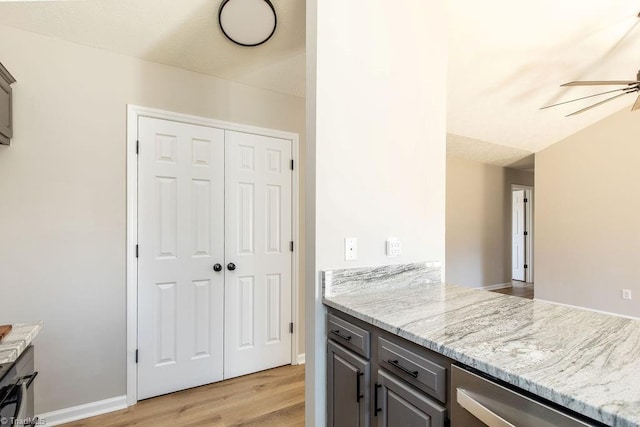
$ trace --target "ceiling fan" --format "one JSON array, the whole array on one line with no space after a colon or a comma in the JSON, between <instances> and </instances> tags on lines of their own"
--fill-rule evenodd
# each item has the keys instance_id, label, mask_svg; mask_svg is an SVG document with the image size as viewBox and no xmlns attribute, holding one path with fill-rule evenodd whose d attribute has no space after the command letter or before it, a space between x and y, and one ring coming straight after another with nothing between
<instances>
[{"instance_id":1,"label":"ceiling fan","mask_svg":"<svg viewBox=\"0 0 640 427\"><path fill-rule=\"evenodd\" d=\"M635 81L620 80L618 81L575 81L567 83L561 85L561 87L576 86L598 86L602 85L619 86L624 86L624 87L587 96L546 106L540 109L544 109L569 103L610 93L621 92L616 95L567 115L567 117L579 114L586 111L603 104L628 94L633 93L640 92L640 72L639 70ZM632 111L640 109L640 94L632 107Z\"/></svg>"}]
</instances>

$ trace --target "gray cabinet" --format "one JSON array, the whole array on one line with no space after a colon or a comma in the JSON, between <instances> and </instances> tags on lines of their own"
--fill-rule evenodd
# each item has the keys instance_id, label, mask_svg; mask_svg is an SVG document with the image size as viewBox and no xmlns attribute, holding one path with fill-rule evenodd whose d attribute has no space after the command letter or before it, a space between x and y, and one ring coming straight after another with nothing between
<instances>
[{"instance_id":1,"label":"gray cabinet","mask_svg":"<svg viewBox=\"0 0 640 427\"><path fill-rule=\"evenodd\" d=\"M341 312L330 309L327 318L327 425L331 427L367 427L371 425L381 427L442 427L446 425L448 414L448 378L451 364L450 360L423 347Z\"/></svg>"},{"instance_id":2,"label":"gray cabinet","mask_svg":"<svg viewBox=\"0 0 640 427\"><path fill-rule=\"evenodd\" d=\"M371 399L369 394L370 384L370 362L330 340L328 344L327 365L327 395L328 417L327 424L331 427L366 427L370 425L370 410L369 403Z\"/></svg>"},{"instance_id":3,"label":"gray cabinet","mask_svg":"<svg viewBox=\"0 0 640 427\"><path fill-rule=\"evenodd\" d=\"M0 62L0 144L9 145L13 134L13 119L12 96L12 90L11 85L16 81Z\"/></svg>"},{"instance_id":4,"label":"gray cabinet","mask_svg":"<svg viewBox=\"0 0 640 427\"><path fill-rule=\"evenodd\" d=\"M394 376L382 370L378 370L378 381L376 385L376 413L378 420L378 427L394 427L398 426L417 427L444 427L446 417L446 409L429 398L423 393L410 386Z\"/></svg>"}]
</instances>

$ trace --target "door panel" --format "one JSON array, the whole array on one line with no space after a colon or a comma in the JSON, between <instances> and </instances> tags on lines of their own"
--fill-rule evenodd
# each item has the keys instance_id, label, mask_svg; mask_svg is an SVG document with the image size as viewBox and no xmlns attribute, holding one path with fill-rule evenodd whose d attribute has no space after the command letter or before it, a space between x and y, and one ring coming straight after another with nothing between
<instances>
[{"instance_id":1,"label":"door panel","mask_svg":"<svg viewBox=\"0 0 640 427\"><path fill-rule=\"evenodd\" d=\"M227 167L225 177L225 226L227 238L225 242L226 263L233 263L237 268L225 271L225 379L291 363L291 337L288 327L291 317L291 266L292 258L289 246L292 234L291 211L291 196L292 174L288 164L291 158L291 141L233 131L225 131L225 154Z\"/></svg>"},{"instance_id":2,"label":"door panel","mask_svg":"<svg viewBox=\"0 0 640 427\"><path fill-rule=\"evenodd\" d=\"M380 388L380 403L382 411L378 415L378 427L408 426L417 427L444 427L447 412L445 407L427 397L425 394L408 385L398 378L382 370L378 370L378 380Z\"/></svg>"},{"instance_id":3,"label":"door panel","mask_svg":"<svg viewBox=\"0 0 640 427\"><path fill-rule=\"evenodd\" d=\"M331 427L368 427L370 423L370 396L369 392L370 386L370 362L369 362L330 340L327 347L327 387L328 392L327 399L328 416L327 425Z\"/></svg>"},{"instance_id":4,"label":"door panel","mask_svg":"<svg viewBox=\"0 0 640 427\"><path fill-rule=\"evenodd\" d=\"M238 308L237 313L239 320L239 339L237 345L238 349L243 349L252 348L254 344L254 285L254 276L249 277L242 277L238 279ZM231 315L235 314L231 306L229 309Z\"/></svg>"},{"instance_id":5,"label":"door panel","mask_svg":"<svg viewBox=\"0 0 640 427\"><path fill-rule=\"evenodd\" d=\"M525 220L525 209L524 204L525 190L517 190L512 192L512 280L525 281L525 271L524 267L525 263L525 238L524 234Z\"/></svg>"},{"instance_id":6,"label":"door panel","mask_svg":"<svg viewBox=\"0 0 640 427\"><path fill-rule=\"evenodd\" d=\"M213 265L224 261L224 130L148 118L139 118L139 165L138 238L139 248L138 271L138 400L182 389L218 381L223 378L223 328L224 274L213 272Z\"/></svg>"},{"instance_id":7,"label":"door panel","mask_svg":"<svg viewBox=\"0 0 640 427\"><path fill-rule=\"evenodd\" d=\"M281 341L282 324L281 319L281 315L282 311L281 306L281 274L272 274L266 276L266 302L267 306L266 325L266 343L276 343Z\"/></svg>"}]
</instances>

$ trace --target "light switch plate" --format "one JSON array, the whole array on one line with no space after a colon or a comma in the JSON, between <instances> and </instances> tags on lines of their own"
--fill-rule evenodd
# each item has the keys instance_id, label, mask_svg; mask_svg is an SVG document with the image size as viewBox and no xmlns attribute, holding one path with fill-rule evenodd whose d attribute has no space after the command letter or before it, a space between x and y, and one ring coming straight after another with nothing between
<instances>
[{"instance_id":1,"label":"light switch plate","mask_svg":"<svg viewBox=\"0 0 640 427\"><path fill-rule=\"evenodd\" d=\"M401 253L401 243L397 238L393 237L389 237L386 241L386 255L389 257L396 257L400 255Z\"/></svg>"},{"instance_id":2,"label":"light switch plate","mask_svg":"<svg viewBox=\"0 0 640 427\"><path fill-rule=\"evenodd\" d=\"M622 299L629 300L633 299L632 298L632 294L631 290L627 289L622 289Z\"/></svg>"},{"instance_id":3,"label":"light switch plate","mask_svg":"<svg viewBox=\"0 0 640 427\"><path fill-rule=\"evenodd\" d=\"M357 238L353 237L348 237L350 238L345 238L345 260L353 260L357 259Z\"/></svg>"}]
</instances>

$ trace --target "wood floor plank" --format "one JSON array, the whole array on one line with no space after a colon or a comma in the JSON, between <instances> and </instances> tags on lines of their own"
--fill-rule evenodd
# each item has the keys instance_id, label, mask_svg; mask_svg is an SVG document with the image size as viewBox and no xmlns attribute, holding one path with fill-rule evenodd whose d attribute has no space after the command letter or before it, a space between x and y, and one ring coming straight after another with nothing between
<instances>
[{"instance_id":1,"label":"wood floor plank","mask_svg":"<svg viewBox=\"0 0 640 427\"><path fill-rule=\"evenodd\" d=\"M304 426L304 365L281 367L225 381L145 400L127 409L66 424L65 427L121 427L136 426L140 427L163 426L205 426L220 427L243 426Z\"/></svg>"},{"instance_id":2,"label":"wood floor plank","mask_svg":"<svg viewBox=\"0 0 640 427\"><path fill-rule=\"evenodd\" d=\"M516 296L529 299L534 299L534 287L530 285L520 287L513 287L494 290L492 291L494 292L509 295Z\"/></svg>"}]
</instances>

